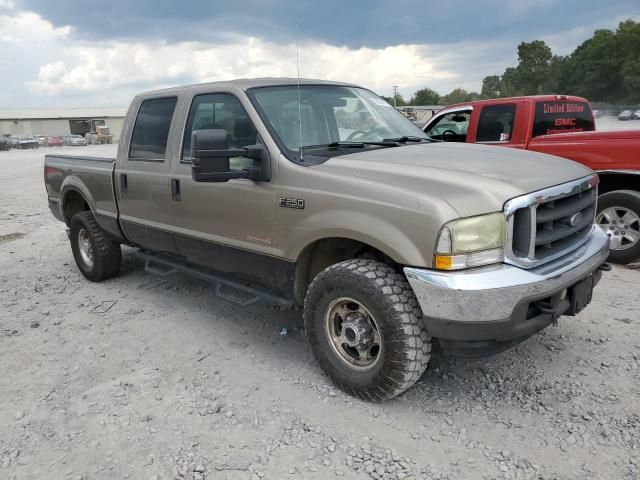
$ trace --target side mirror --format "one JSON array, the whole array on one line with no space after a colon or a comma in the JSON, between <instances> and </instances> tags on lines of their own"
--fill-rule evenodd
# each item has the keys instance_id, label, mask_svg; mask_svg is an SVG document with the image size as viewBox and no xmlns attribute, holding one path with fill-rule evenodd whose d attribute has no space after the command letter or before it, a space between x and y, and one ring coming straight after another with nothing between
<instances>
[{"instance_id":1,"label":"side mirror","mask_svg":"<svg viewBox=\"0 0 640 480\"><path fill-rule=\"evenodd\" d=\"M233 179L244 178L256 181L270 181L271 173L269 157L267 150L263 145L253 145L240 148L228 148L227 131L223 129L209 129L205 130L195 130L192 134L191 147L192 179L197 182L225 182ZM230 169L229 158L240 156L256 160L257 165L246 169L238 170Z\"/></svg>"}]
</instances>

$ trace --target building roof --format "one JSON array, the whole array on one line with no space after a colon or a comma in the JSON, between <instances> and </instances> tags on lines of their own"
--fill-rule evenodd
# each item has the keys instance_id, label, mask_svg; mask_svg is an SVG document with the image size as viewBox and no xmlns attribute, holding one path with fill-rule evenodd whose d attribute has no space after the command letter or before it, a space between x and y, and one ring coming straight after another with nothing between
<instances>
[{"instance_id":1,"label":"building roof","mask_svg":"<svg viewBox=\"0 0 640 480\"><path fill-rule=\"evenodd\" d=\"M60 108L53 107L49 108L0 108L0 120L19 120L42 119L82 119L124 117L126 115L127 107L103 107L69 108Z\"/></svg>"}]
</instances>

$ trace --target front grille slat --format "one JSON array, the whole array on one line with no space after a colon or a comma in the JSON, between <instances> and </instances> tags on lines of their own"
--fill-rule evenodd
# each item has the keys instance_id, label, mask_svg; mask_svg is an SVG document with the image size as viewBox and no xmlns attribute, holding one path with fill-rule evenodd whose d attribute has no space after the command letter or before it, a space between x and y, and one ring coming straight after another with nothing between
<instances>
[{"instance_id":1,"label":"front grille slat","mask_svg":"<svg viewBox=\"0 0 640 480\"><path fill-rule=\"evenodd\" d=\"M552 228L543 228L537 231L535 241L536 247L554 242L574 234L593 223L593 211L589 209L579 211L584 214L582 220L574 226L571 226L560 223L553 222ZM545 225L552 224L552 222L550 222Z\"/></svg>"},{"instance_id":2,"label":"front grille slat","mask_svg":"<svg viewBox=\"0 0 640 480\"><path fill-rule=\"evenodd\" d=\"M511 212L509 258L517 264L530 267L548 261L572 250L582 244L591 231L595 216L597 196L597 176L572 182L514 199L515 208L509 207L506 211Z\"/></svg>"},{"instance_id":3,"label":"front grille slat","mask_svg":"<svg viewBox=\"0 0 640 480\"><path fill-rule=\"evenodd\" d=\"M594 203L595 197L595 192L590 190L590 194L586 194L580 197L567 199L568 201L564 202L559 205L556 204L553 208L538 208L536 219L536 223L544 223L569 216L576 212L590 207Z\"/></svg>"}]
</instances>

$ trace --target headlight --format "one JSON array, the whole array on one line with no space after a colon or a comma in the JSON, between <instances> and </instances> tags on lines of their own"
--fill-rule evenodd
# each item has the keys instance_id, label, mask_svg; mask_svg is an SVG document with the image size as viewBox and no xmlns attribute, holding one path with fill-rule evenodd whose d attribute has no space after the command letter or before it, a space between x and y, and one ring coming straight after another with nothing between
<instances>
[{"instance_id":1,"label":"headlight","mask_svg":"<svg viewBox=\"0 0 640 480\"><path fill-rule=\"evenodd\" d=\"M456 220L447 223L441 230L438 238L434 260L435 269L448 270L455 270L501 262L504 256L503 251L506 228L506 220L503 212L484 215Z\"/></svg>"}]
</instances>

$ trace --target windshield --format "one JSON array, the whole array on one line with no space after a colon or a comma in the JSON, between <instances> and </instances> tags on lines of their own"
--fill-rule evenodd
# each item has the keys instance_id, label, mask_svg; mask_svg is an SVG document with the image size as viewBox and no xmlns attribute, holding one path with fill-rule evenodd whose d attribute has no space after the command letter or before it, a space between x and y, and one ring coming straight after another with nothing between
<instances>
[{"instance_id":1,"label":"windshield","mask_svg":"<svg viewBox=\"0 0 640 480\"><path fill-rule=\"evenodd\" d=\"M257 102L265 121L290 156L295 156L300 150L315 146L325 146L341 142L365 143L372 142L381 142L396 138L408 137L427 140L427 136L409 120L385 101L366 89L334 85L308 85L300 86L292 86L261 87L252 89L250 93Z\"/></svg>"}]
</instances>

